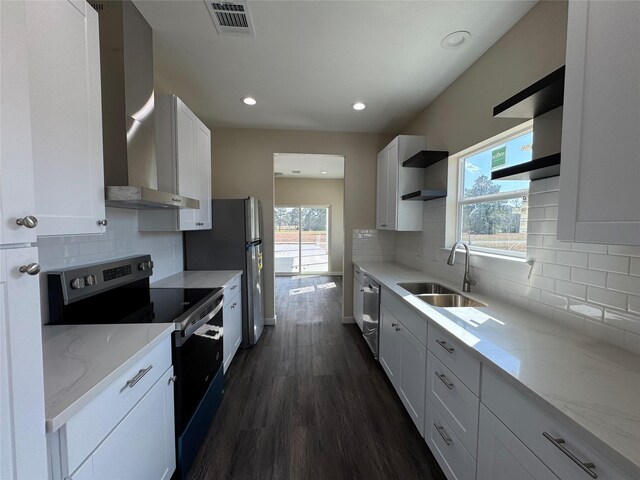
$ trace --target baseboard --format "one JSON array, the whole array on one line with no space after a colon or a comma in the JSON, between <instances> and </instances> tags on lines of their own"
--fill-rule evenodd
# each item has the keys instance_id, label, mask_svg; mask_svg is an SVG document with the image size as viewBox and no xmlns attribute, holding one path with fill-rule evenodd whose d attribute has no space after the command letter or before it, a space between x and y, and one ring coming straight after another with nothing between
<instances>
[{"instance_id":1,"label":"baseboard","mask_svg":"<svg viewBox=\"0 0 640 480\"><path fill-rule=\"evenodd\" d=\"M277 322L277 314L272 318L268 317L264 318L264 325L267 326L275 326Z\"/></svg>"},{"instance_id":2,"label":"baseboard","mask_svg":"<svg viewBox=\"0 0 640 480\"><path fill-rule=\"evenodd\" d=\"M356 323L354 317L352 316L348 316L350 317L342 317L342 319L341 323L345 324Z\"/></svg>"}]
</instances>

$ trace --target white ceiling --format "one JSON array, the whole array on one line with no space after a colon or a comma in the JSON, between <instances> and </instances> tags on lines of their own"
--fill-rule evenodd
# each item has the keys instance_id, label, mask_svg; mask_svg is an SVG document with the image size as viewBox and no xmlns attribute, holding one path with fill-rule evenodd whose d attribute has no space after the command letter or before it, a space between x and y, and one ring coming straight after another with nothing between
<instances>
[{"instance_id":1,"label":"white ceiling","mask_svg":"<svg viewBox=\"0 0 640 480\"><path fill-rule=\"evenodd\" d=\"M154 58L158 87L179 95L209 126L301 129L308 130L372 132L395 132L427 105L477 59L534 5L536 1L338 1L316 0L283 1L257 0L248 3L256 35L252 37L218 35L203 0L135 0L136 5L154 29ZM442 38L456 30L468 30L472 35L471 41L459 50L444 50L440 45ZM247 107L240 100L249 94L259 101L255 107ZM349 107L356 101L366 102L367 109L358 113Z\"/></svg>"},{"instance_id":2,"label":"white ceiling","mask_svg":"<svg viewBox=\"0 0 640 480\"><path fill-rule=\"evenodd\" d=\"M283 174L276 177L281 178L306 178L329 179L339 179L344 178L344 157L336 155L302 154L274 153L274 172L280 172ZM301 172L300 174L294 174L291 170L297 170ZM323 175L322 172L328 172Z\"/></svg>"}]
</instances>

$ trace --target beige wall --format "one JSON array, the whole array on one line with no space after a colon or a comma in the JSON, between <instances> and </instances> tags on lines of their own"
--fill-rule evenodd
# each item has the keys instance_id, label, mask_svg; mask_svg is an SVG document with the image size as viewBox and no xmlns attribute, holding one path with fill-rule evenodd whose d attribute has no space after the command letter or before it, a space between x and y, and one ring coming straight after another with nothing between
<instances>
[{"instance_id":1,"label":"beige wall","mask_svg":"<svg viewBox=\"0 0 640 480\"><path fill-rule=\"evenodd\" d=\"M275 206L312 206L317 205L330 206L329 233L329 271L333 273L341 273L343 269L344 239L344 211L343 207L344 193L344 179L308 179L286 178L275 178Z\"/></svg>"},{"instance_id":2,"label":"beige wall","mask_svg":"<svg viewBox=\"0 0 640 480\"><path fill-rule=\"evenodd\" d=\"M567 13L567 3L563 1L541 1L535 6L494 45L402 130L402 134L415 134L426 135L427 148L435 150L448 150L452 155L521 123L525 119L501 119L492 117L493 107L564 64L565 60Z\"/></svg>"},{"instance_id":3,"label":"beige wall","mask_svg":"<svg viewBox=\"0 0 640 480\"><path fill-rule=\"evenodd\" d=\"M345 238L343 315L350 317L352 313L352 287L353 281L351 263L352 238L351 231L355 228L375 228L375 216L376 154L389 137L376 134L320 132L281 130L213 128L212 133L212 189L214 198L236 198L251 195L261 199L263 203L264 238L265 316L270 319L274 316L273 227L274 183L273 153L337 154L345 156L344 218Z\"/></svg>"}]
</instances>

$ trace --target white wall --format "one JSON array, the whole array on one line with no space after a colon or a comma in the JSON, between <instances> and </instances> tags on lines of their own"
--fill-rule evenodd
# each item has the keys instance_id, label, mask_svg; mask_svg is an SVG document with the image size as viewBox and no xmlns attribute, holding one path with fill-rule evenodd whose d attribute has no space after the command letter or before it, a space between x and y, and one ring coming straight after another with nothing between
<instances>
[{"instance_id":1,"label":"white wall","mask_svg":"<svg viewBox=\"0 0 640 480\"><path fill-rule=\"evenodd\" d=\"M473 290L500 298L593 337L640 354L640 247L614 246L560 242L556 240L558 193L558 176L549 179L532 182L530 187L527 256L536 260L531 277L527 278L530 267L525 263L471 255L471 274L478 284ZM464 254L458 255L455 267L446 265L448 251L443 249L445 245L445 199L425 202L423 233L397 232L395 246L395 261L437 275L461 286L465 258ZM419 254L418 243L423 251Z\"/></svg>"},{"instance_id":2,"label":"white wall","mask_svg":"<svg viewBox=\"0 0 640 480\"><path fill-rule=\"evenodd\" d=\"M37 244L39 248L39 260L43 272L56 269L125 257L140 254L150 254L154 264L154 273L150 281L155 281L183 270L182 232L138 232L138 216L136 210L106 208L106 217L108 221L107 232L102 235L83 235L39 238ZM41 288L43 307L43 323L46 323L47 313L46 308L47 302L46 275L41 275Z\"/></svg>"}]
</instances>

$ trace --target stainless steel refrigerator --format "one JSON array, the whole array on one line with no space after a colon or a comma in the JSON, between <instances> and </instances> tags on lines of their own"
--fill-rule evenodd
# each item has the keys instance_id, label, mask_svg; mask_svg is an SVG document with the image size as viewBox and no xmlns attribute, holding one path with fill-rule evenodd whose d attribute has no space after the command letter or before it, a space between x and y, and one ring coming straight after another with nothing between
<instances>
[{"instance_id":1,"label":"stainless steel refrigerator","mask_svg":"<svg viewBox=\"0 0 640 480\"><path fill-rule=\"evenodd\" d=\"M257 198L250 197L246 199L228 199L212 200L212 220L213 228L210 230L186 232L184 236L185 266L186 270L243 270L242 284L243 347L255 345L264 329L262 265L262 212L261 203Z\"/></svg>"}]
</instances>

